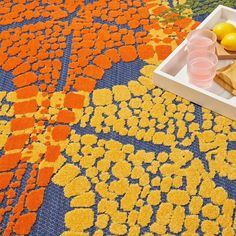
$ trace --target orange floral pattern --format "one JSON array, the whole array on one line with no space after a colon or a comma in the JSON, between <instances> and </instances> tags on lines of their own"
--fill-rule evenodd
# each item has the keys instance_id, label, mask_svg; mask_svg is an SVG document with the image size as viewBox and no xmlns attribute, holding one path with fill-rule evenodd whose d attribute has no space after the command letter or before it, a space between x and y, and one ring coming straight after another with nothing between
<instances>
[{"instance_id":1,"label":"orange floral pattern","mask_svg":"<svg viewBox=\"0 0 236 236\"><path fill-rule=\"evenodd\" d=\"M115 235L138 235L144 232L148 235L185 232L182 235L197 235L198 229L207 235L234 235L236 224L234 211L235 201L231 199L225 189L215 184L213 179L216 173L233 181L236 180L235 151L227 149L227 145L236 141L235 131L236 123L216 115L206 110L202 110L204 121L200 124L195 118L195 106L187 101L155 87L151 81L151 75L154 68L172 52L175 47L181 43L191 29L195 28L199 23L188 17L172 12L168 1L130 0L101 0L86 4L83 0L14 1L5 0L0 3L0 26L3 30L0 34L0 80L5 75L11 77L1 89L0 99L0 234L5 236L33 234L33 228L37 221L37 213L44 203L44 198L49 184L54 184L60 187L73 210L67 212L64 217L65 229L64 236L91 235L90 229L94 228L93 235L103 235L105 231ZM142 74L139 78L121 79L120 84L116 84L111 88L96 88L97 83L105 77L106 72L111 70L115 64L130 63L140 60L146 65L142 68L137 68ZM102 133L131 137L141 144L162 147L164 151L144 151L137 145L114 141L111 135L109 140L95 137ZM194 152L185 150L199 139L199 153L203 153L209 165L208 171ZM80 127L89 133L92 127L95 134L82 135L76 128ZM97 212L92 208L98 203ZM215 122L214 130L210 130ZM155 213L155 221L151 220Z\"/></svg>"}]
</instances>

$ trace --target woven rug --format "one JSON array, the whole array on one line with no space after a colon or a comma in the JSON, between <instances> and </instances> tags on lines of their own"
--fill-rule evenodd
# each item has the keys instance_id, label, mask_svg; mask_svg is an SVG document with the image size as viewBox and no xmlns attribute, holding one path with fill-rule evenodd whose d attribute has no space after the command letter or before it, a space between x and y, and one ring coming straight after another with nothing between
<instances>
[{"instance_id":1,"label":"woven rug","mask_svg":"<svg viewBox=\"0 0 236 236\"><path fill-rule=\"evenodd\" d=\"M215 235L232 236L236 235L236 220L235 211L236 189L236 122L214 113L153 85L152 80L153 71L183 40L190 30L194 29L219 3L236 8L236 2L231 0L125 0L64 0L1 0L0 5L0 203L0 235L6 236L13 235L57 236L112 235L146 236L159 235L181 235L185 236L204 235L211 236Z\"/></svg>"}]
</instances>

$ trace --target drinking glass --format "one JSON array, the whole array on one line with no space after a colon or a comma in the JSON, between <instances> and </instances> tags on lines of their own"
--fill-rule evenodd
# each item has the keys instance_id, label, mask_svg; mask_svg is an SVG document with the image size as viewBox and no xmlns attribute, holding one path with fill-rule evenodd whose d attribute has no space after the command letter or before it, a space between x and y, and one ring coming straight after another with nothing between
<instances>
[{"instance_id":1,"label":"drinking glass","mask_svg":"<svg viewBox=\"0 0 236 236\"><path fill-rule=\"evenodd\" d=\"M187 37L187 48L188 52L190 52L196 50L205 50L210 51L214 53L215 52L217 37L215 33L209 30L205 29L198 29L190 32Z\"/></svg>"},{"instance_id":2,"label":"drinking glass","mask_svg":"<svg viewBox=\"0 0 236 236\"><path fill-rule=\"evenodd\" d=\"M207 88L211 87L214 78L216 74L216 66L218 62L218 59L215 53L209 51L203 50L194 50L189 53L187 57L187 68L188 74L190 78L190 82L198 86L203 88Z\"/></svg>"}]
</instances>

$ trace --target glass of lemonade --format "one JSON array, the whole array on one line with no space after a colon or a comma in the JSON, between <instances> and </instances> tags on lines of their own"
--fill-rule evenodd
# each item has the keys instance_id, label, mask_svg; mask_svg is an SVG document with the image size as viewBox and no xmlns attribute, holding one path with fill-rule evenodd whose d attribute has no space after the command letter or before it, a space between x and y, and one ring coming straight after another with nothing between
<instances>
[{"instance_id":1,"label":"glass of lemonade","mask_svg":"<svg viewBox=\"0 0 236 236\"><path fill-rule=\"evenodd\" d=\"M214 78L216 74L216 68L218 61L216 54L210 51L202 50L194 50L189 53L187 57L187 68L188 74L190 78L190 82L198 86L203 88L207 88L211 87Z\"/></svg>"},{"instance_id":2,"label":"glass of lemonade","mask_svg":"<svg viewBox=\"0 0 236 236\"><path fill-rule=\"evenodd\" d=\"M209 30L205 29L198 29L189 33L187 37L187 69L190 80L190 82L198 86L198 87L207 88L211 87L214 78L216 74L216 68L218 61L216 54L216 45L217 37L215 33Z\"/></svg>"},{"instance_id":3,"label":"glass of lemonade","mask_svg":"<svg viewBox=\"0 0 236 236\"><path fill-rule=\"evenodd\" d=\"M215 52L217 37L215 33L209 30L205 29L198 29L190 32L187 37L187 48L188 52L190 52L196 50L205 50L210 51L214 53Z\"/></svg>"}]
</instances>

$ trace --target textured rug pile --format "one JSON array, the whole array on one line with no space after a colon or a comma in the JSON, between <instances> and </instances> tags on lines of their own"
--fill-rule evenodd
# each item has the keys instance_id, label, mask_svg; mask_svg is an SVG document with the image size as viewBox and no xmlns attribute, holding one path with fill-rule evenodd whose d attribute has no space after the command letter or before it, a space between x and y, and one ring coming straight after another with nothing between
<instances>
[{"instance_id":1,"label":"textured rug pile","mask_svg":"<svg viewBox=\"0 0 236 236\"><path fill-rule=\"evenodd\" d=\"M152 81L153 70L179 45L190 31L198 26L201 21L220 3L232 7L236 7L236 1L202 0L100 0L96 1L70 0L2 0L0 4L0 236L29 235L42 236L127 235L131 236L178 235L189 236L202 235L211 236L215 235L232 236L236 235L235 201L236 197L236 122L214 113L155 86Z\"/></svg>"}]
</instances>

